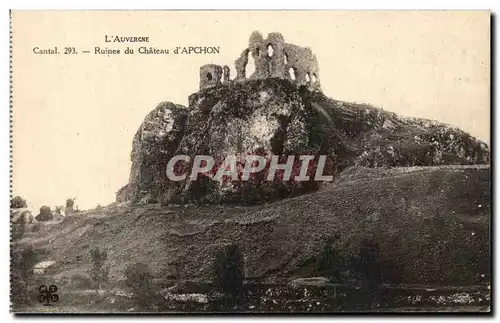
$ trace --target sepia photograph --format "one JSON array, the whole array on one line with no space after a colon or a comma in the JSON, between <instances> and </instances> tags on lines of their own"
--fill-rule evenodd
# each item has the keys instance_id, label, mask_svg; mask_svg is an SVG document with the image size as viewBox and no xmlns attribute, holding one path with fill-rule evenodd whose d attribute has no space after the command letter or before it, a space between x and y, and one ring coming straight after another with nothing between
<instances>
[{"instance_id":1,"label":"sepia photograph","mask_svg":"<svg viewBox=\"0 0 500 323\"><path fill-rule=\"evenodd\" d=\"M210 10L177 11L159 10L11 10L10 15L10 74L11 185L10 200L10 309L13 314L246 314L467 313L492 314L491 102L491 11L460 11Z\"/></svg>"}]
</instances>

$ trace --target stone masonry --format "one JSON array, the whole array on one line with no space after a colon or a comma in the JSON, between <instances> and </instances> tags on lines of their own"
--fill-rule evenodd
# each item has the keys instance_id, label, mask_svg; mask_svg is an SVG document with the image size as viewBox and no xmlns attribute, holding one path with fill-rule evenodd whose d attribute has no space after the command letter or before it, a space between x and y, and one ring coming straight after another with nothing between
<instances>
[{"instance_id":1,"label":"stone masonry","mask_svg":"<svg viewBox=\"0 0 500 323\"><path fill-rule=\"evenodd\" d=\"M302 47L292 44L285 43L284 38L280 33L275 32L268 34L265 40L261 33L254 31L250 37L248 47L242 51L239 58L235 60L236 76L234 80L230 80L230 70L228 66L223 67L213 64L209 64L201 66L200 71L200 90L219 86L231 82L241 82L254 79L277 78L285 79L299 86L305 86L312 91L320 91L319 69L316 57L308 47ZM246 75L246 68L249 62L249 59L253 59L255 64L255 72L251 75Z\"/></svg>"}]
</instances>

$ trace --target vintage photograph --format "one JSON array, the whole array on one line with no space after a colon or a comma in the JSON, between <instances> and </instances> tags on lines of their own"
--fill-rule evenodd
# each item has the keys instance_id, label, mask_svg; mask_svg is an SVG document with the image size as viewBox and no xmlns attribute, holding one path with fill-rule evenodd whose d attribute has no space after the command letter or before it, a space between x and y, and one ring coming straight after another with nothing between
<instances>
[{"instance_id":1,"label":"vintage photograph","mask_svg":"<svg viewBox=\"0 0 500 323\"><path fill-rule=\"evenodd\" d=\"M485 11L74 11L14 10L10 12L11 172L10 221L10 308L14 314L67 313L310 314L327 313L491 313L491 295L490 36L491 12Z\"/></svg>"}]
</instances>

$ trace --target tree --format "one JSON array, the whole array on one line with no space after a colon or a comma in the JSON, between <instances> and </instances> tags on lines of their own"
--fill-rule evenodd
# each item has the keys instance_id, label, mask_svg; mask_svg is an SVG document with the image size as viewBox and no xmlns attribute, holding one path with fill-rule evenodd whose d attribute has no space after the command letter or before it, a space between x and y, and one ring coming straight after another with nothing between
<instances>
[{"instance_id":1,"label":"tree","mask_svg":"<svg viewBox=\"0 0 500 323\"><path fill-rule=\"evenodd\" d=\"M23 246L17 245L12 247L11 252L11 297L14 307L20 306L23 304L27 304L30 300L30 294L32 290L33 268L37 261L37 256L31 245Z\"/></svg>"},{"instance_id":2,"label":"tree","mask_svg":"<svg viewBox=\"0 0 500 323\"><path fill-rule=\"evenodd\" d=\"M141 263L137 263L129 266L125 269L126 285L135 296L138 304L142 308L148 308L154 304L155 294L153 290L152 281L153 277L147 264Z\"/></svg>"},{"instance_id":3,"label":"tree","mask_svg":"<svg viewBox=\"0 0 500 323\"><path fill-rule=\"evenodd\" d=\"M66 208L70 208L72 209L74 205L74 200L75 202L76 198L67 198L66 201L65 206L66 204Z\"/></svg>"},{"instance_id":4,"label":"tree","mask_svg":"<svg viewBox=\"0 0 500 323\"><path fill-rule=\"evenodd\" d=\"M59 217L62 216L63 216L63 207L61 206L55 206L54 209L54 214Z\"/></svg>"},{"instance_id":5,"label":"tree","mask_svg":"<svg viewBox=\"0 0 500 323\"><path fill-rule=\"evenodd\" d=\"M331 282L336 283L342 283L343 281L342 273L346 266L346 260L337 249L335 246L336 241L339 237L338 233L335 238L331 238L327 240L319 256L318 271L323 275L325 274L330 277Z\"/></svg>"},{"instance_id":6,"label":"tree","mask_svg":"<svg viewBox=\"0 0 500 323\"><path fill-rule=\"evenodd\" d=\"M68 215L74 212L74 203L76 198L67 198L65 204L65 211L66 215Z\"/></svg>"},{"instance_id":7,"label":"tree","mask_svg":"<svg viewBox=\"0 0 500 323\"><path fill-rule=\"evenodd\" d=\"M109 269L104 265L107 259L107 253L104 249L102 252L99 248L100 247L96 247L92 249L91 248L90 253L92 268L90 269L89 276L93 282L95 290L100 290L103 284L108 281Z\"/></svg>"},{"instance_id":8,"label":"tree","mask_svg":"<svg viewBox=\"0 0 500 323\"><path fill-rule=\"evenodd\" d=\"M42 206L40 209L40 213L34 218L38 221L48 221L53 219L53 215L51 210L49 206Z\"/></svg>"},{"instance_id":9,"label":"tree","mask_svg":"<svg viewBox=\"0 0 500 323\"><path fill-rule=\"evenodd\" d=\"M232 307L239 304L244 295L244 288L243 284L244 276L244 261L242 253L237 245L230 245L225 251L216 253L216 255L213 269L214 283L216 289L225 295L225 306Z\"/></svg>"},{"instance_id":10,"label":"tree","mask_svg":"<svg viewBox=\"0 0 500 323\"><path fill-rule=\"evenodd\" d=\"M378 260L378 245L376 242L369 239L364 239L361 244L359 255L361 267L361 271L370 290L375 290L379 288L382 279L381 274L381 267Z\"/></svg>"},{"instance_id":11,"label":"tree","mask_svg":"<svg viewBox=\"0 0 500 323\"><path fill-rule=\"evenodd\" d=\"M16 222L12 222L11 225L12 230L11 233L12 240L16 240L20 239L24 235L25 227L25 216L23 215L22 214Z\"/></svg>"},{"instance_id":12,"label":"tree","mask_svg":"<svg viewBox=\"0 0 500 323\"><path fill-rule=\"evenodd\" d=\"M361 243L359 254L361 272L364 278L367 289L368 296L371 303L376 304L380 304L382 295L381 293L382 273L381 266L379 262L378 250L379 246L376 242L370 239L364 239Z\"/></svg>"},{"instance_id":13,"label":"tree","mask_svg":"<svg viewBox=\"0 0 500 323\"><path fill-rule=\"evenodd\" d=\"M17 208L25 208L27 207L27 203L25 199L24 199L19 196L15 196L17 197L12 198L10 202L10 208L14 209Z\"/></svg>"}]
</instances>

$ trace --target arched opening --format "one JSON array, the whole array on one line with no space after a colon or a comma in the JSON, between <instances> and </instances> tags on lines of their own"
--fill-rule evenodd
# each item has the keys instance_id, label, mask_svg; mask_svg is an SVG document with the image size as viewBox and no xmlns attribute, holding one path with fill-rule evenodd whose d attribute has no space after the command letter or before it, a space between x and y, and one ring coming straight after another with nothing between
<instances>
[{"instance_id":1,"label":"arched opening","mask_svg":"<svg viewBox=\"0 0 500 323\"><path fill-rule=\"evenodd\" d=\"M285 52L284 54L284 64L287 65L288 63L288 56Z\"/></svg>"},{"instance_id":2,"label":"arched opening","mask_svg":"<svg viewBox=\"0 0 500 323\"><path fill-rule=\"evenodd\" d=\"M267 48L268 52L268 56L271 57L274 55L274 49L272 45L270 44L268 44Z\"/></svg>"},{"instance_id":3,"label":"arched opening","mask_svg":"<svg viewBox=\"0 0 500 323\"><path fill-rule=\"evenodd\" d=\"M311 79L312 83L316 83L317 81L317 77L315 73L314 74L313 72L312 77Z\"/></svg>"},{"instance_id":4,"label":"arched opening","mask_svg":"<svg viewBox=\"0 0 500 323\"><path fill-rule=\"evenodd\" d=\"M253 57L249 53L247 54L248 58L248 62L245 67L245 74L246 78L249 78L253 73L254 75L255 69L255 61Z\"/></svg>"},{"instance_id":5,"label":"arched opening","mask_svg":"<svg viewBox=\"0 0 500 323\"><path fill-rule=\"evenodd\" d=\"M291 79L294 80L296 80L295 70L292 66L289 70L289 74Z\"/></svg>"},{"instance_id":6,"label":"arched opening","mask_svg":"<svg viewBox=\"0 0 500 323\"><path fill-rule=\"evenodd\" d=\"M260 56L260 48L258 47L256 47L255 53L256 51L256 56Z\"/></svg>"},{"instance_id":7,"label":"arched opening","mask_svg":"<svg viewBox=\"0 0 500 323\"><path fill-rule=\"evenodd\" d=\"M211 73L207 73L206 76L207 80L211 81L213 78L212 74Z\"/></svg>"},{"instance_id":8,"label":"arched opening","mask_svg":"<svg viewBox=\"0 0 500 323\"><path fill-rule=\"evenodd\" d=\"M307 74L306 72L305 78L307 83L309 83L311 80L309 71Z\"/></svg>"}]
</instances>

